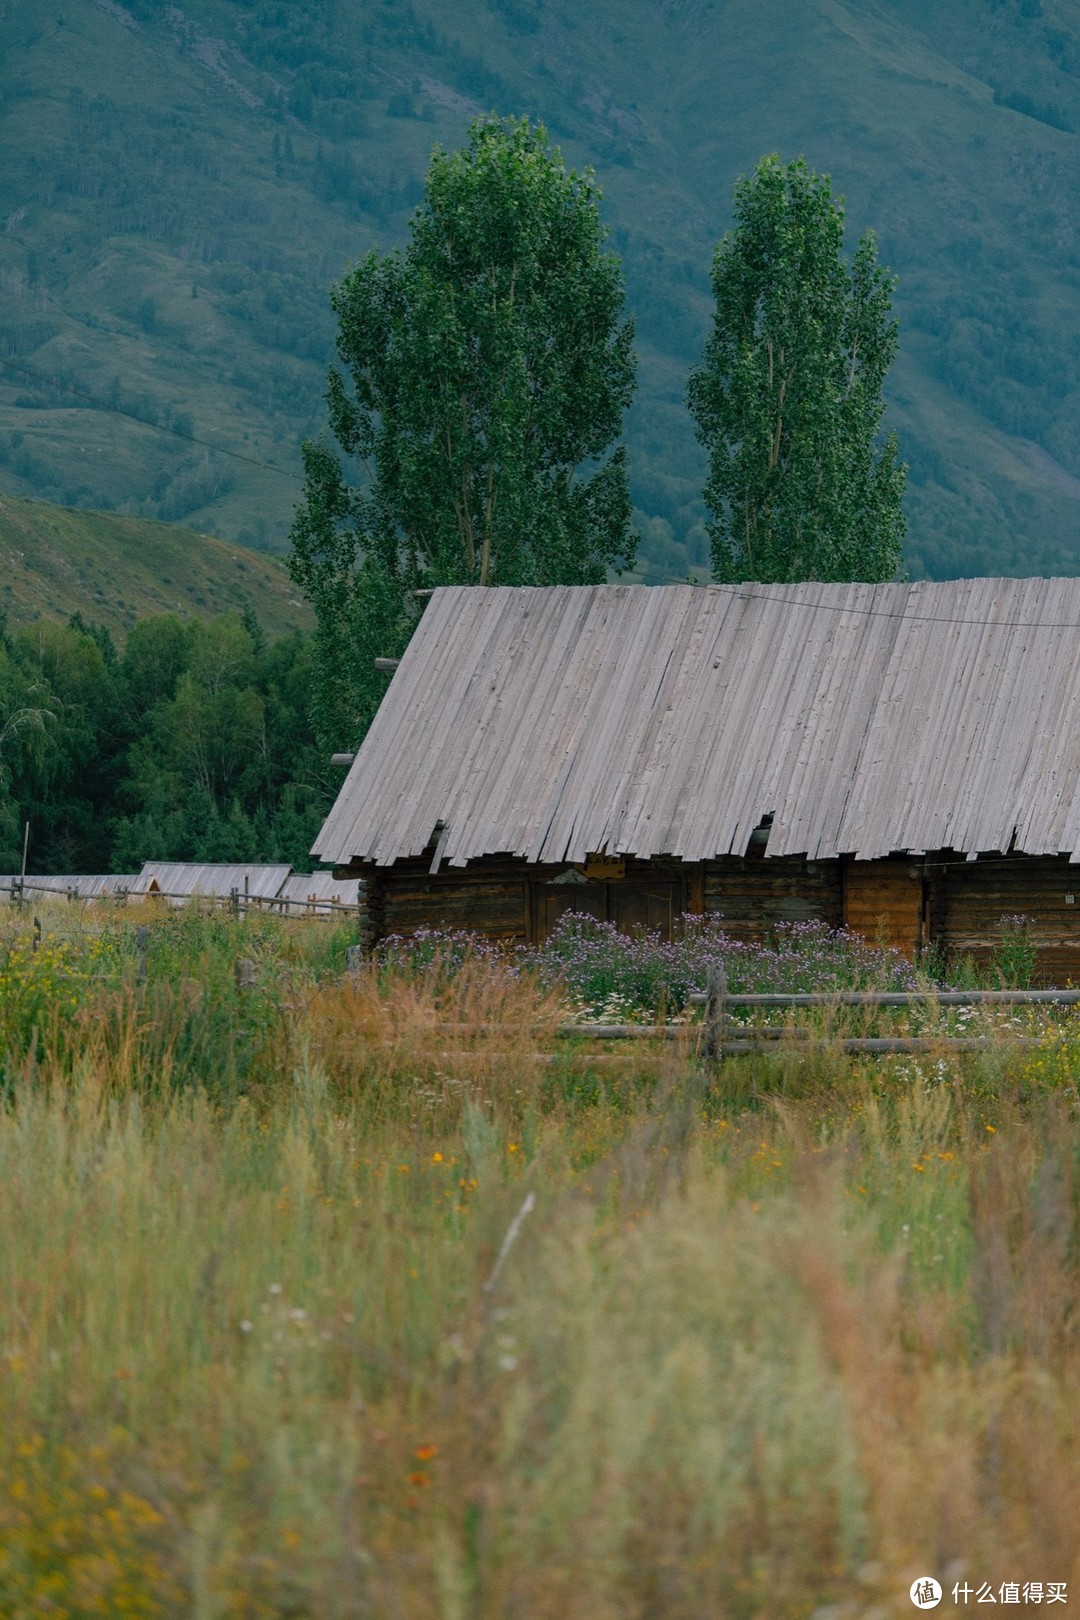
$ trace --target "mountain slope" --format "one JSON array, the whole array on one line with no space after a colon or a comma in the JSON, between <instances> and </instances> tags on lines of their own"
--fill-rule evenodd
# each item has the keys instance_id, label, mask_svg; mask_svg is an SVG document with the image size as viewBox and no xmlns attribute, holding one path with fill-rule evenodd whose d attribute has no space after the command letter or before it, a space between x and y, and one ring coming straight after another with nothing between
<instances>
[{"instance_id":1,"label":"mountain slope","mask_svg":"<svg viewBox=\"0 0 1080 1620\"><path fill-rule=\"evenodd\" d=\"M321 396L334 338L327 288L366 249L402 242L433 142L459 144L471 116L487 108L542 116L572 162L596 166L639 331L640 389L627 429L650 578L679 575L706 555L700 498L703 464L684 405L685 376L705 337L710 250L728 223L732 184L765 150L804 156L846 196L851 239L871 225L899 282L902 354L890 383L891 417L911 465L909 567L916 573L1076 571L1080 449L1076 164L1080 141L1080 4L1067 0L791 0L770 8L751 0L598 0L588 9L564 0L352 0L188 0L183 9L146 0L8 0L0 11L0 488L211 527L252 547L280 548L298 489L298 441L323 425Z\"/></svg>"},{"instance_id":2,"label":"mountain slope","mask_svg":"<svg viewBox=\"0 0 1080 1620\"><path fill-rule=\"evenodd\" d=\"M272 636L312 625L311 617L277 559L259 556L225 541L156 522L117 515L69 509L0 495L0 612L13 627L41 616L64 619L79 611L85 620L123 633L139 617L168 611L199 618L222 612L253 611L266 632Z\"/></svg>"}]
</instances>

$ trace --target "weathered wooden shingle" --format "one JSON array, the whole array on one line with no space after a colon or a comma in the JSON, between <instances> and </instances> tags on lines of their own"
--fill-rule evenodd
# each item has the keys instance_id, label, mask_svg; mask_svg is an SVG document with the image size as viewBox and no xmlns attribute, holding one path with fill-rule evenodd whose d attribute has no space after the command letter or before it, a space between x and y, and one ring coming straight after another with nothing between
<instances>
[{"instance_id":1,"label":"weathered wooden shingle","mask_svg":"<svg viewBox=\"0 0 1080 1620\"><path fill-rule=\"evenodd\" d=\"M598 851L697 860L744 853L753 829L772 816L767 854L873 858L899 851L1080 853L1080 580L978 580L937 583L702 587L447 588L435 591L314 849L319 858L342 865L358 859L384 865L425 850L442 826L441 859L457 866L484 854L512 853L534 862L579 861Z\"/></svg>"},{"instance_id":2,"label":"weathered wooden shingle","mask_svg":"<svg viewBox=\"0 0 1080 1620\"><path fill-rule=\"evenodd\" d=\"M176 899L202 896L210 898L227 897L235 892L238 896L265 901L275 899L290 874L292 867L285 865L191 863L147 861L136 879L133 892L142 894L154 892Z\"/></svg>"}]
</instances>

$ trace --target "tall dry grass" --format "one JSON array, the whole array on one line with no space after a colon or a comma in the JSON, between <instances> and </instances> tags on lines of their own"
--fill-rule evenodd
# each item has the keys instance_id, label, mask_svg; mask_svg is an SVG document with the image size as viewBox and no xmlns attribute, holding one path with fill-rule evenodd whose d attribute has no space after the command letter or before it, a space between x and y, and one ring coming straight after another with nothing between
<instances>
[{"instance_id":1,"label":"tall dry grass","mask_svg":"<svg viewBox=\"0 0 1080 1620\"><path fill-rule=\"evenodd\" d=\"M8 1064L0 1151L0 1614L380 1617L568 1620L908 1614L911 1579L1073 1582L1080 1497L1076 1101L1065 1059L1005 1051L942 1070L935 1061L858 1063L832 1052L732 1061L717 1082L676 1051L637 1071L529 1058L558 1009L527 981L475 963L454 983L370 974L348 984L276 970L252 997L191 973L143 991L121 973Z\"/></svg>"}]
</instances>

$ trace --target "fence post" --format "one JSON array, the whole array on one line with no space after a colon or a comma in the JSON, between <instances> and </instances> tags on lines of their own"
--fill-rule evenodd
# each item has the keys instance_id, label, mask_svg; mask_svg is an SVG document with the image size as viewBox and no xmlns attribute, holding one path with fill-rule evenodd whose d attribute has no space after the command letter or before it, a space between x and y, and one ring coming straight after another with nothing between
<instances>
[{"instance_id":1,"label":"fence post","mask_svg":"<svg viewBox=\"0 0 1080 1620\"><path fill-rule=\"evenodd\" d=\"M356 974L361 971L363 960L363 947L358 944L346 948L346 963L345 970L346 974Z\"/></svg>"},{"instance_id":2,"label":"fence post","mask_svg":"<svg viewBox=\"0 0 1080 1620\"><path fill-rule=\"evenodd\" d=\"M148 928L140 925L136 930L136 937L138 953L136 971L137 982L146 982L147 976Z\"/></svg>"},{"instance_id":3,"label":"fence post","mask_svg":"<svg viewBox=\"0 0 1080 1620\"><path fill-rule=\"evenodd\" d=\"M39 917L35 916L33 920L33 928L32 951L36 952L41 944L42 934L42 925Z\"/></svg>"},{"instance_id":4,"label":"fence post","mask_svg":"<svg viewBox=\"0 0 1080 1620\"><path fill-rule=\"evenodd\" d=\"M711 964L707 974L703 1048L703 1056L708 1062L718 1063L723 1060L723 1025L726 1017L727 985L726 973L722 965Z\"/></svg>"}]
</instances>

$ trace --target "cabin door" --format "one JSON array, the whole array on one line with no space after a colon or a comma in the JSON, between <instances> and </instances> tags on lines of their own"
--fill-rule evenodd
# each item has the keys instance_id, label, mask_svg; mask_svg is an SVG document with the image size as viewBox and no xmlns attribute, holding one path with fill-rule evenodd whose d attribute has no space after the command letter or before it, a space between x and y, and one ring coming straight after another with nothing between
<instances>
[{"instance_id":1,"label":"cabin door","mask_svg":"<svg viewBox=\"0 0 1080 1620\"><path fill-rule=\"evenodd\" d=\"M561 916L567 912L581 913L612 924L623 933L656 932L665 940L671 940L675 919L684 908L683 885L678 882L639 882L621 881L591 881L581 885L534 884L535 943L541 944L549 937Z\"/></svg>"},{"instance_id":2,"label":"cabin door","mask_svg":"<svg viewBox=\"0 0 1080 1620\"><path fill-rule=\"evenodd\" d=\"M676 911L676 885L672 883L643 885L613 883L608 885L609 918L621 932L632 933L641 931L658 932L666 940L670 940Z\"/></svg>"},{"instance_id":3,"label":"cabin door","mask_svg":"<svg viewBox=\"0 0 1080 1620\"><path fill-rule=\"evenodd\" d=\"M601 921L607 921L607 883L587 883L583 885L566 885L548 884L535 886L536 943L542 944L554 930L559 919L566 912L584 913Z\"/></svg>"},{"instance_id":4,"label":"cabin door","mask_svg":"<svg viewBox=\"0 0 1080 1620\"><path fill-rule=\"evenodd\" d=\"M922 874L912 861L883 861L861 863L848 859L844 868L844 925L871 941L893 947L911 960L930 941L930 916L928 887Z\"/></svg>"}]
</instances>

